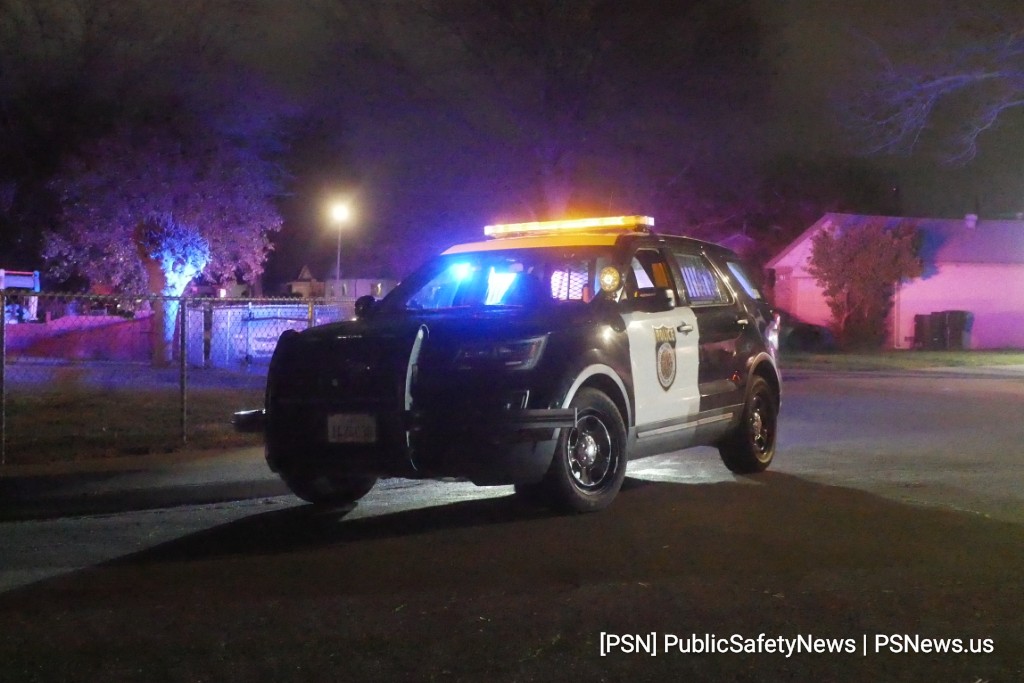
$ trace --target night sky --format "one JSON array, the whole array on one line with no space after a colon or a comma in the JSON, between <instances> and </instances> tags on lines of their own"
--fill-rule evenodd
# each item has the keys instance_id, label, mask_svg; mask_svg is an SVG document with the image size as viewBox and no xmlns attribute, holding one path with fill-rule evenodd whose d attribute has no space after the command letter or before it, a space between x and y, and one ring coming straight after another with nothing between
<instances>
[{"instance_id":1,"label":"night sky","mask_svg":"<svg viewBox=\"0 0 1024 683\"><path fill-rule=\"evenodd\" d=\"M869 66L864 54L865 36L899 43L904 35L914 38L921 35L923 18L932 15L939 4L932 0L895 3L872 1L767 0L740 4L761 27L757 50L763 71L755 77L741 71L745 65L722 62L720 78L736 80L755 91L743 112L729 111L734 102L709 103L708 119L725 118L731 126L732 147L723 146L727 168L723 174L744 180L775 155L793 154L808 157L843 155L860 151L838 121L837 107L859 87L850 80ZM1020 156L1024 118L1012 111L983 136L976 159L962 166L945 164L925 140L911 156L873 156L866 160L890 181L905 215L953 217L976 211L984 217L1010 216L1024 209L1024 177ZM364 221L370 225L394 192L411 199L416 190L398 179L404 168L419 182L435 173L434 160L452 162L449 144L459 145L458 136L442 119L410 131L371 116L362 117L356 105L347 121L356 128L348 150L377 185L363 188L369 212ZM487 165L469 162L461 174L425 181L428 192L446 193L453 200L447 204L426 198L424 206L439 207L434 220L452 219L457 228L438 230L432 246L440 248L477 230L479 225L495 220L531 218L524 207L509 209L494 178L473 177ZM282 18L265 34L274 47L261 55L285 54L289 58L272 62L298 87L310 92L326 87L315 74L316 46L329 51L332 28L315 18L302 19L292 10L279 9ZM399 20L394 30L410 54L432 51L414 25ZM642 206L622 206L622 211L641 212L650 209ZM988 3L1003 12L1014 4ZM724 31L722 41L735 38Z\"/></svg>"},{"instance_id":2,"label":"night sky","mask_svg":"<svg viewBox=\"0 0 1024 683\"><path fill-rule=\"evenodd\" d=\"M240 72L274 98L288 128L280 137L287 180L280 206L285 222L267 269L267 282L287 281L307 262L318 275L333 268L336 233L326 224L324 206L332 196L351 200L356 217L344 235L343 267L347 273L399 275L441 248L478 235L484 223L586 213L652 213L662 229L715 238L745 229L771 249L802 230L821 210L878 211L896 204L904 215L1002 217L1024 210L1020 149L1024 118L1010 110L980 138L977 157L960 167L943 164L937 153L942 131L926 132L911 155L857 157L863 148L840 123L847 103L855 100L872 68L870 41L898 50L943 39L933 25L939 8L964 7L956 3L787 0L679 2L673 10L652 1L555 3L527 1L555 13L557 21L525 24L526 41L565 20L565 7L599 6L605 33L555 36L560 50L550 54L519 44L471 11L513 6L496 0L452 0L438 5L451 15L474 18L460 37L414 10L430 0L364 2L253 0L213 3L215 12L176 30L189 39L162 47L146 81L126 79L122 98L165 88L178 102L184 80ZM802 191L799 174L783 207L766 207L777 192L764 180L780 169L779 159L811 160L820 166L851 158L869 185ZM138 28L174 19L154 16L150 2L124 2L134 11L108 29L132 34L127 51L164 39L164 31ZM19 46L8 40L0 55L0 88L12 93L20 64ZM137 116L125 108L99 106L82 114L82 137L107 125L102 116ZM68 79L78 90L106 83L88 69L108 69L113 62L69 60L86 75ZM989 2L969 6L1021 20L1013 3ZM27 171L0 170L0 189L23 176L46 166L42 161ZM5 158L32 158L7 137ZM246 87L237 85L243 107L258 113ZM54 160L74 138L70 133L50 147ZM555 63L545 78L533 60ZM182 17L203 3L176 4ZM7 233L20 225L7 206ZM63 7L74 3L52 0L46 6ZM226 99L220 87L207 99Z\"/></svg>"}]
</instances>

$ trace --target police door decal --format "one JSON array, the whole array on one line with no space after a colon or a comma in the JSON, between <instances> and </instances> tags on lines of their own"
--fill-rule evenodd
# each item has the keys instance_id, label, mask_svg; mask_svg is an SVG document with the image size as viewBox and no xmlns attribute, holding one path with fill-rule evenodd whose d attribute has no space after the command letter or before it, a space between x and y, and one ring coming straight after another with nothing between
<instances>
[{"instance_id":1,"label":"police door decal","mask_svg":"<svg viewBox=\"0 0 1024 683\"><path fill-rule=\"evenodd\" d=\"M655 358L658 380L661 387L667 392L675 381L676 373L676 330L672 327L658 326L653 329L655 341Z\"/></svg>"}]
</instances>

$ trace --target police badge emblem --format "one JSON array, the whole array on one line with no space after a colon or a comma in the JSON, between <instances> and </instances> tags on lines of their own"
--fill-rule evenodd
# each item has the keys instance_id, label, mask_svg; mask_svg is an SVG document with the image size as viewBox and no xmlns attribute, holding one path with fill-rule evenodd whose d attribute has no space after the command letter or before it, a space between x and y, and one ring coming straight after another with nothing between
<instances>
[{"instance_id":1,"label":"police badge emblem","mask_svg":"<svg viewBox=\"0 0 1024 683\"><path fill-rule=\"evenodd\" d=\"M662 388L667 391L672 385L676 376L676 338L675 329L671 327L654 327L655 343L655 356L658 381Z\"/></svg>"}]
</instances>

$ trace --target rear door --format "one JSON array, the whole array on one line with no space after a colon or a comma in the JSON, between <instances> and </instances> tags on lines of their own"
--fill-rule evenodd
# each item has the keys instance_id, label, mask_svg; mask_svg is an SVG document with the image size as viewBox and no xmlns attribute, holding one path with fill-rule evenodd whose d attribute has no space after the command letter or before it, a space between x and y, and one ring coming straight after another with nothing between
<instances>
[{"instance_id":1,"label":"rear door","mask_svg":"<svg viewBox=\"0 0 1024 683\"><path fill-rule=\"evenodd\" d=\"M721 275L707 256L700 251L674 245L672 252L678 266L683 286L697 321L699 332L699 366L698 377L700 412L715 411L742 403L746 358L748 354L743 344L744 334L747 326L754 323L723 280Z\"/></svg>"}]
</instances>

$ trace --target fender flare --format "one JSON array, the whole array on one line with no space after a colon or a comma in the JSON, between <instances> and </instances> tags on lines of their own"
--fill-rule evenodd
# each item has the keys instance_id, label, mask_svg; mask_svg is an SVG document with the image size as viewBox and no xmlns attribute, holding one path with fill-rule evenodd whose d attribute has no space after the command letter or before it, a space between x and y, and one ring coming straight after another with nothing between
<instances>
[{"instance_id":1,"label":"fender flare","mask_svg":"<svg viewBox=\"0 0 1024 683\"><path fill-rule=\"evenodd\" d=\"M761 352L752 356L747 362L747 378L754 374L765 374L760 370L765 367L770 368L772 377L766 377L770 383L774 383L781 394L782 377L775 358L770 354L766 352Z\"/></svg>"},{"instance_id":2,"label":"fender flare","mask_svg":"<svg viewBox=\"0 0 1024 683\"><path fill-rule=\"evenodd\" d=\"M612 367L601 363L597 363L586 366L575 375L573 380L564 394L560 408L569 408L571 402L582 386L591 378L597 376L605 377L613 382L620 392L622 403L626 406L627 414L623 416L626 421L627 427L633 424L632 408L630 394L622 380ZM618 403L615 397L608 397Z\"/></svg>"}]
</instances>

